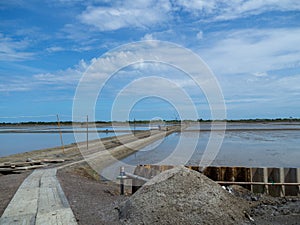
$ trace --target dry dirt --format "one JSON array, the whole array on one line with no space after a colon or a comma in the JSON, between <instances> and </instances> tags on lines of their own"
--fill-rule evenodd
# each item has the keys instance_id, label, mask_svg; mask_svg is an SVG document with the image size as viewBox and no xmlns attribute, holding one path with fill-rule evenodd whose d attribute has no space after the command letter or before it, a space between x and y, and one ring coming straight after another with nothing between
<instances>
[{"instance_id":1,"label":"dry dirt","mask_svg":"<svg viewBox=\"0 0 300 225\"><path fill-rule=\"evenodd\" d=\"M111 224L109 225L119 224L118 211L115 209L119 203L123 201L129 197L125 196L119 196L119 186L113 182L108 182L96 180L96 175L89 169L83 167L81 168L74 168L72 169L68 168L61 170L59 170L57 175L64 192L67 198L79 225L102 225Z\"/></svg>"}]
</instances>

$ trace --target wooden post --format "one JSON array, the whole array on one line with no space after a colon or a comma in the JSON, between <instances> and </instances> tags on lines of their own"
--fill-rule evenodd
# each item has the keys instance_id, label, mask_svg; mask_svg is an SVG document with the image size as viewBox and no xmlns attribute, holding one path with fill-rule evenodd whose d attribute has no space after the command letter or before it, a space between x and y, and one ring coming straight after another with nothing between
<instances>
[{"instance_id":1,"label":"wooden post","mask_svg":"<svg viewBox=\"0 0 300 225\"><path fill-rule=\"evenodd\" d=\"M296 171L297 175L297 180L296 180L298 184L300 183L300 168L297 168L297 173ZM298 187L298 196L300 196L300 186L299 184Z\"/></svg>"},{"instance_id":2,"label":"wooden post","mask_svg":"<svg viewBox=\"0 0 300 225\"><path fill-rule=\"evenodd\" d=\"M64 146L62 134L61 130L60 125L59 115L57 113L57 118L58 126L60 137L62 147L63 155L65 153L64 148Z\"/></svg>"},{"instance_id":3,"label":"wooden post","mask_svg":"<svg viewBox=\"0 0 300 225\"><path fill-rule=\"evenodd\" d=\"M268 191L269 188L267 182L268 184L268 168L264 167L263 170L263 178L265 185L265 193L268 194L269 194L269 189Z\"/></svg>"},{"instance_id":4,"label":"wooden post","mask_svg":"<svg viewBox=\"0 0 300 225\"><path fill-rule=\"evenodd\" d=\"M124 195L125 191L124 190L124 179L127 178L125 174L125 169L122 165L122 167L120 167L120 173L119 177L120 181L120 195Z\"/></svg>"},{"instance_id":5,"label":"wooden post","mask_svg":"<svg viewBox=\"0 0 300 225\"><path fill-rule=\"evenodd\" d=\"M253 191L253 183L252 185L253 179L253 169L255 168L250 168L250 180L251 184L250 189L252 193Z\"/></svg>"},{"instance_id":6,"label":"wooden post","mask_svg":"<svg viewBox=\"0 0 300 225\"><path fill-rule=\"evenodd\" d=\"M280 168L279 171L280 169L280 178L279 182L282 183L281 188L280 197L284 197L285 195L285 184L284 186L285 181L285 177L284 168Z\"/></svg>"},{"instance_id":7,"label":"wooden post","mask_svg":"<svg viewBox=\"0 0 300 225\"><path fill-rule=\"evenodd\" d=\"M88 151L89 146L88 141L89 143L89 134L88 136L89 129L88 122L89 124L88 116L87 114L87 118L86 131L87 132L86 135L87 142L86 140L87 149Z\"/></svg>"}]
</instances>

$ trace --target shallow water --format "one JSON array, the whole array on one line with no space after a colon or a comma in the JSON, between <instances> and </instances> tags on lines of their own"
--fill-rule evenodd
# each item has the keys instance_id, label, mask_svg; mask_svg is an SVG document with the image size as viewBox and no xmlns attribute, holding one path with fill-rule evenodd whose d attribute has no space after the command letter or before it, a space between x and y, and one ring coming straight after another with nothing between
<instances>
[{"instance_id":1,"label":"shallow water","mask_svg":"<svg viewBox=\"0 0 300 225\"><path fill-rule=\"evenodd\" d=\"M61 146L61 142L59 133L0 133L0 157L23 152L42 149L56 147ZM122 135L127 133L125 132L116 132L118 133L110 132L106 133L102 132L100 133L93 133L89 134L89 140L93 140L99 138L103 138L110 137L116 135ZM73 133L64 133L62 134L64 145L69 145L67 144L76 143L75 138ZM79 134L79 138L77 141L86 141L86 134L83 134L81 139ZM27 131L32 131L31 129Z\"/></svg>"},{"instance_id":2,"label":"shallow water","mask_svg":"<svg viewBox=\"0 0 300 225\"><path fill-rule=\"evenodd\" d=\"M237 166L278 167L300 167L300 124L277 124L229 124L221 147L211 165ZM190 131L179 133L174 133L170 135L163 140L160 140L142 149L138 152L122 160L129 165L148 164L180 164L199 165L207 146L210 135L208 123L200 126L200 132ZM56 147L61 145L59 133L7 133L0 133L0 157L7 155L28 151L47 148ZM57 127L53 126L46 126L44 127L19 127L21 128L10 127L0 128L1 131L6 130L7 132L18 129L30 131L47 131L52 130L57 131ZM89 140L99 138L109 137L116 134L111 132L105 133L101 132L89 134ZM75 142L74 133L63 133L64 145L70 144ZM124 130L129 130L129 127L118 127L116 135L122 135ZM86 141L86 135L82 132L78 141ZM112 130L111 126L97 128L97 130L102 131L107 129ZM62 130L72 131L72 126L63 126ZM149 126L139 126L135 128L145 130ZM215 131L216 137L220 137L219 132ZM86 128L79 128L75 130L81 130L85 131ZM198 127L195 126L188 129L194 130Z\"/></svg>"},{"instance_id":3,"label":"shallow water","mask_svg":"<svg viewBox=\"0 0 300 225\"><path fill-rule=\"evenodd\" d=\"M211 165L220 166L238 166L261 167L300 167L300 130L272 130L268 131L264 130L239 131L227 131L221 147ZM200 162L209 140L210 132L183 132L181 133L174 133L165 138L163 142L157 146L155 146L155 142L152 146L143 149L136 153L124 159L123 162L131 165L148 164L166 164L162 161L168 159L168 164L178 164L199 165ZM189 153L192 155L185 161L180 163L180 158L182 159L187 158ZM174 152L177 145L176 155L171 157L169 156ZM195 147L191 144L196 140L198 140ZM179 140L182 145L178 144Z\"/></svg>"},{"instance_id":4,"label":"shallow water","mask_svg":"<svg viewBox=\"0 0 300 225\"><path fill-rule=\"evenodd\" d=\"M50 126L22 126L18 127L14 126L8 126L0 127L0 133L3 132L22 132L26 131L31 132L31 131L38 132L36 131L43 132L49 132L47 131L59 132L60 129L65 132L81 131L86 132L87 128L83 126L82 127L62 126L59 129L58 126L48 125ZM138 125L136 126L110 126L92 127L88 127L89 131L128 131L133 130L131 131L138 130L148 130L151 128L150 127L146 125L142 126L143 125Z\"/></svg>"},{"instance_id":5,"label":"shallow water","mask_svg":"<svg viewBox=\"0 0 300 225\"><path fill-rule=\"evenodd\" d=\"M237 130L235 131L242 130L296 130L296 129L300 130L300 123L298 122L281 122L283 123L278 122L274 123L269 122L267 123L227 123L226 126L226 130ZM201 123L201 124L189 126L186 130L190 131L195 130L202 131L211 129L211 124L209 123ZM214 123L215 129L222 129L224 124L222 123Z\"/></svg>"}]
</instances>

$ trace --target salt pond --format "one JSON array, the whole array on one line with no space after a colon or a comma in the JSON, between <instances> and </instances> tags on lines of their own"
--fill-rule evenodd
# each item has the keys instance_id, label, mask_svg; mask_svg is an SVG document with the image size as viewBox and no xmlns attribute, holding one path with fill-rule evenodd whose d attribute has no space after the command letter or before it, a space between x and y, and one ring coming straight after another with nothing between
<instances>
[{"instance_id":1,"label":"salt pond","mask_svg":"<svg viewBox=\"0 0 300 225\"><path fill-rule=\"evenodd\" d=\"M251 129L251 125L247 125L245 130L242 126L235 125L235 129L229 129L226 133L221 147L212 165L219 166L229 166L274 167L300 167L300 129L299 125L295 126L274 126L269 127L264 125L255 125L255 129ZM184 157L190 149L194 152L187 162L188 165L198 165L206 148L209 138L211 132L205 131L195 132L189 131L179 133L174 133L165 138L163 142L158 145L158 142L153 144L154 148L149 146L130 156L124 159L123 162L131 165L148 164L161 164L161 161L169 157L176 147L179 142L184 143L177 151ZM195 139L199 141L195 147L191 145ZM178 160L174 157L174 161Z\"/></svg>"},{"instance_id":2,"label":"salt pond","mask_svg":"<svg viewBox=\"0 0 300 225\"><path fill-rule=\"evenodd\" d=\"M22 126L20 127L4 127L0 128L0 157L23 152L42 149L51 148L61 146L61 142L60 137L57 126L38 126L34 127L30 126ZM132 128L126 127L119 127L115 128L116 133L112 132L113 128L110 126L91 129L88 131L102 131L97 133L89 133L89 140L93 140L93 139L110 137L116 135L122 135L127 133ZM63 141L65 145L71 144L76 142L73 132L72 126L62 126L61 129L64 133L62 133ZM86 141L86 135L82 135L81 139L79 134L79 140L76 141ZM73 130L80 131L86 131L86 128L76 128ZM136 127L135 130L141 130L146 129L145 127ZM50 131L54 133L46 133ZM102 132L108 130L109 132Z\"/></svg>"},{"instance_id":3,"label":"salt pond","mask_svg":"<svg viewBox=\"0 0 300 225\"><path fill-rule=\"evenodd\" d=\"M274 124L227 124L227 130L221 147L212 165L237 166L246 166L287 167L300 167L300 124L294 123L288 123L284 124L276 123ZM179 139L182 144L177 151L184 158L190 150L193 154L188 159L186 163L190 165L198 165L206 148L210 135L210 126L206 124L199 126L191 126L184 132L171 134L163 140L158 141L142 149L138 152L122 160L129 165L148 164L159 164L165 159L167 159L178 145ZM17 129L14 127L6 127L0 129L0 157L3 156L22 152L55 147L61 145L59 134L56 126L48 126L44 127L20 127L19 130L26 131L25 133L13 133L12 131ZM90 133L90 140L94 139L98 137L102 138L109 137L113 135L121 135L129 131L130 127L119 127L115 129L119 132L102 132L106 130L111 131L112 126L89 129L92 131L101 131L100 133ZM64 144L76 143L71 126L63 126L61 130L71 132L69 133L63 133ZM53 133L26 133L33 131L56 131ZM135 130L144 130L149 129L149 126L137 126ZM74 129L77 131L86 130L83 127ZM82 133L82 140L78 141L85 141L86 136ZM196 146L191 145L196 141Z\"/></svg>"}]
</instances>

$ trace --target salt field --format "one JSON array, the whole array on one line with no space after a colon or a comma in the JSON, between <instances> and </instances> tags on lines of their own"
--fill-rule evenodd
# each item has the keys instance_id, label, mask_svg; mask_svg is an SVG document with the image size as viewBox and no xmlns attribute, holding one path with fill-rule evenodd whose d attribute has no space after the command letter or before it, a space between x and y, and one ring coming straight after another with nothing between
<instances>
[{"instance_id":1,"label":"salt field","mask_svg":"<svg viewBox=\"0 0 300 225\"><path fill-rule=\"evenodd\" d=\"M278 123L260 124L256 123L252 124L228 123L226 132L220 149L212 165L220 166L224 165L229 166L246 166L291 167L299 167L300 149L300 123ZM164 140L160 140L123 159L123 162L133 165L144 164L159 164L165 159L171 159L169 157L177 146L176 157L180 157L185 158L189 154L188 160L184 160L184 164L195 165L199 165L201 159L206 148L211 133L209 124L205 124L189 126L184 132L177 132L167 136ZM21 126L19 127L2 127L0 130L0 156L4 156L12 154L35 150L62 146L61 144L58 126L40 126L32 127ZM93 140L99 138L106 138L115 135L122 135L134 130L145 130L149 129L149 125L140 125L135 127L121 126L116 127L108 126L89 128L89 140ZM76 142L73 131L82 132L82 134L76 134L77 142L86 141L86 128L82 127L62 126L61 128L64 145L67 145ZM218 129L221 126L215 126L216 138L220 137ZM193 143L196 143L194 147Z\"/></svg>"},{"instance_id":2,"label":"salt field","mask_svg":"<svg viewBox=\"0 0 300 225\"><path fill-rule=\"evenodd\" d=\"M39 126L35 127L29 126L22 126L20 127L2 127L0 130L0 157L23 152L43 149L57 147L61 146L61 142L60 138L59 129L55 126ZM108 127L94 128L96 129L89 128L89 140L93 140L99 138L105 138L110 137L116 135L122 135L127 133L130 128L126 127L119 127L114 129L117 132L114 132L112 127L106 126ZM73 132L72 126L61 126L63 141L64 145L72 144L76 142ZM77 142L82 141L86 141L86 134L83 133L82 135L78 135L77 139L78 138ZM74 128L75 131L79 131L86 132L86 128ZM102 132L107 130L109 132ZM139 129L145 129L144 127Z\"/></svg>"},{"instance_id":3,"label":"salt field","mask_svg":"<svg viewBox=\"0 0 300 225\"><path fill-rule=\"evenodd\" d=\"M300 129L299 125L264 125L250 124L248 125L230 125L226 128L232 128L226 131L222 145L212 165L219 166L237 166L260 167L300 167ZM188 152L193 151L192 155L186 164L191 165L199 165L201 159L205 150L210 136L210 131L199 131L201 132L189 131L178 133L174 133L170 135L161 143L155 143L124 159L123 162L131 165L148 164L161 164L162 160L170 156L176 147L181 146L175 151L184 157ZM191 144L198 139L196 147ZM179 141L184 144L178 145Z\"/></svg>"}]
</instances>

